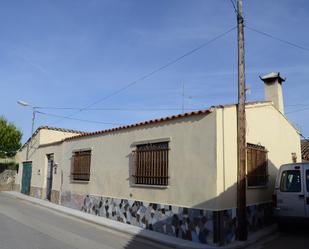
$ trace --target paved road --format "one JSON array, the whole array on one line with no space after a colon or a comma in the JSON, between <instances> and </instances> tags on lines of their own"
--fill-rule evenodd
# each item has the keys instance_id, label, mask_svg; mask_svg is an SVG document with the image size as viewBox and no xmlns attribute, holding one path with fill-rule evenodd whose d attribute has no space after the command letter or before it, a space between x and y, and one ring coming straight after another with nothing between
<instances>
[{"instance_id":1,"label":"paved road","mask_svg":"<svg viewBox=\"0 0 309 249\"><path fill-rule=\"evenodd\" d=\"M290 225L287 230L283 232L279 232L264 239L258 243L249 247L249 248L246 249L309 249L309 226L307 225L300 226Z\"/></svg>"},{"instance_id":2,"label":"paved road","mask_svg":"<svg viewBox=\"0 0 309 249\"><path fill-rule=\"evenodd\" d=\"M131 249L135 248L150 249L166 249L167 247L139 238L134 237L104 228L97 225L85 222L27 202L2 193L0 193L0 249Z\"/></svg>"}]
</instances>

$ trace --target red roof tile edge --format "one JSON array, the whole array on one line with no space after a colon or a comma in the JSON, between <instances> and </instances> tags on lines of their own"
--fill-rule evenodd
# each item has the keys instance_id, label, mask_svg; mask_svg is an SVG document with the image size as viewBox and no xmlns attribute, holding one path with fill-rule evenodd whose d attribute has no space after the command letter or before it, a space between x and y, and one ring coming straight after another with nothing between
<instances>
[{"instance_id":1,"label":"red roof tile edge","mask_svg":"<svg viewBox=\"0 0 309 249\"><path fill-rule=\"evenodd\" d=\"M98 135L117 131L132 128L146 125L168 121L191 116L200 115L206 115L212 112L213 112L213 108L211 108L204 110L200 110L187 113L180 114L159 118L145 121L133 124L117 127L109 129L92 132L86 133L79 135L66 138L63 140L72 140L81 138L86 137Z\"/></svg>"},{"instance_id":2,"label":"red roof tile edge","mask_svg":"<svg viewBox=\"0 0 309 249\"><path fill-rule=\"evenodd\" d=\"M234 106L237 104L227 104L223 105L211 106L209 109L199 110L191 112L180 114L154 119L138 123L122 126L109 129L86 133L75 136L65 138L64 141L77 139L85 137L94 136L98 135L117 131L132 128L141 126L146 125L163 122L173 120L175 119L187 117L195 115L202 115L202 114L206 115L214 111L214 109L225 108ZM272 102L270 101L254 101L252 102L247 102L246 105L263 104L269 104Z\"/></svg>"}]
</instances>

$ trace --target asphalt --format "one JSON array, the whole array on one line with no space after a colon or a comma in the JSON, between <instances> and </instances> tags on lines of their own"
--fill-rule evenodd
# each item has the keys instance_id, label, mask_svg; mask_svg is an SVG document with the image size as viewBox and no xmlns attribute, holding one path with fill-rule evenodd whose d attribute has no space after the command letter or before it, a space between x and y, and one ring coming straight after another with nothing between
<instances>
[{"instance_id":1,"label":"asphalt","mask_svg":"<svg viewBox=\"0 0 309 249\"><path fill-rule=\"evenodd\" d=\"M0 249L91 249L131 249L135 248L156 249L164 249L168 247L126 234L120 233L95 224L84 221L46 208L15 197L11 195L0 193Z\"/></svg>"},{"instance_id":2,"label":"asphalt","mask_svg":"<svg viewBox=\"0 0 309 249\"><path fill-rule=\"evenodd\" d=\"M219 248L211 246L187 241L137 227L82 212L51 203L47 201L24 195L20 193L11 191L12 192L4 192L0 194L0 215L7 217L0 217L1 230L3 224L7 224L10 229L8 220L2 224L1 219L11 219L12 223L21 221L20 232L23 237L32 237L23 232L22 225L30 227L34 231L45 231L44 234L52 238L56 239L54 248L58 248L57 243L72 241L65 238L72 238L73 241L82 241L77 245L87 244L87 249L92 248L124 248L128 249L135 248L182 248L203 249ZM235 242L229 245L220 248L230 249L237 248L243 248L253 244L276 231L276 227L272 226L250 235L247 242ZM97 231L90 233L82 227L96 226ZM58 231L62 231L60 236L55 238L50 235L57 235ZM0 232L0 249L2 249L2 236ZM28 247L32 249L49 248L50 247ZM81 223L84 225L71 224L72 221ZM14 249L20 248L25 249L25 247L7 247ZM101 234L92 239L93 234ZM107 247L95 247L101 244ZM94 247L89 247L91 240ZM73 248L60 246L59 248ZM84 247L72 247L75 248L86 248ZM29 220L28 216L34 218ZM111 242L116 240L116 244ZM71 243L67 246L73 246ZM105 238L102 242L101 238Z\"/></svg>"},{"instance_id":3,"label":"asphalt","mask_svg":"<svg viewBox=\"0 0 309 249\"><path fill-rule=\"evenodd\" d=\"M293 248L298 249L308 249L309 247L309 229L308 224L292 224L292 223L288 225L284 231L279 231L273 234L253 245L252 245L246 249L289 249Z\"/></svg>"}]
</instances>

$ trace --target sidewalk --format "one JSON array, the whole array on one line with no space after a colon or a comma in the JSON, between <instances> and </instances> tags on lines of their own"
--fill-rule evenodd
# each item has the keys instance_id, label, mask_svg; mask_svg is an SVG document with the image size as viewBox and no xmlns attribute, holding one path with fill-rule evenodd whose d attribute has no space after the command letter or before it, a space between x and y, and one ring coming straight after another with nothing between
<instances>
[{"instance_id":1,"label":"sidewalk","mask_svg":"<svg viewBox=\"0 0 309 249\"><path fill-rule=\"evenodd\" d=\"M248 240L245 242L241 242L237 241L225 246L219 247L196 243L162 234L123 223L111 220L106 218L85 213L78 210L73 209L65 207L40 199L21 194L22 193L11 191L2 192L15 197L15 198L25 200L30 202L62 213L89 222L99 225L128 234L132 236L136 236L158 243L174 248L189 249L216 249L220 248L225 249L230 249L243 248L253 244L257 241L263 238L276 231L276 227L275 225L268 227L249 236Z\"/></svg>"}]
</instances>

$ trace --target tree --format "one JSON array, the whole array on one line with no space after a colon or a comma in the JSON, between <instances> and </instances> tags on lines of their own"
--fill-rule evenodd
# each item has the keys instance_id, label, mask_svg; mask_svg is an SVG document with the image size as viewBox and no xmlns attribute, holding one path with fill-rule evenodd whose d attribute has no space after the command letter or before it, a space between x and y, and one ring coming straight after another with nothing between
<instances>
[{"instance_id":1,"label":"tree","mask_svg":"<svg viewBox=\"0 0 309 249\"><path fill-rule=\"evenodd\" d=\"M0 158L11 157L12 157L16 154L17 150L21 147L21 143L22 133L13 123L9 122L2 116L0 116Z\"/></svg>"}]
</instances>

